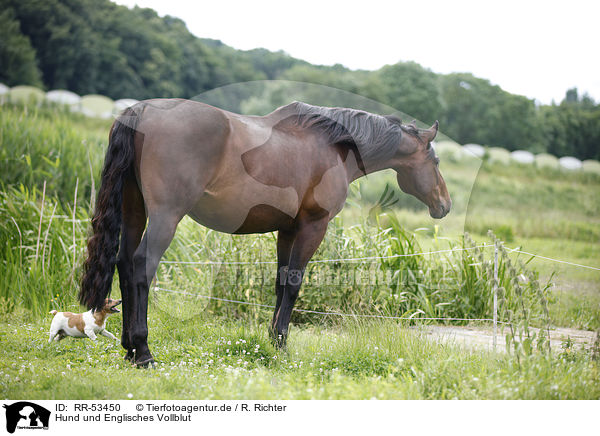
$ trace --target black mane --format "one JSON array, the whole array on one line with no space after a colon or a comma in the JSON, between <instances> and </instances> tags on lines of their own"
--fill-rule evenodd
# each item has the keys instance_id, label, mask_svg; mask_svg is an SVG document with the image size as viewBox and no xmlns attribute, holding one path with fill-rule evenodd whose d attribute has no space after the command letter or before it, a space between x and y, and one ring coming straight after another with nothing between
<instances>
[{"instance_id":1,"label":"black mane","mask_svg":"<svg viewBox=\"0 0 600 436\"><path fill-rule=\"evenodd\" d=\"M398 118L390 116L388 117L374 114L359 110L346 108L335 108L315 106L300 102L294 102L284 108L293 110L296 124L302 128L315 129L327 135L328 142L332 144L344 144L357 151L361 162L369 162L385 160L391 158L396 151L401 139L403 132L415 134L410 128L412 126L403 126Z\"/></svg>"}]
</instances>

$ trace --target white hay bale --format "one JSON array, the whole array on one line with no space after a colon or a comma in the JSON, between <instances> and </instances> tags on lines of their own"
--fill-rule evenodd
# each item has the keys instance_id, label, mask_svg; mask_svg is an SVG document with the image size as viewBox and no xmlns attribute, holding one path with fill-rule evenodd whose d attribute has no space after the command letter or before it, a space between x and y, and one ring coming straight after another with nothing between
<instances>
[{"instance_id":1,"label":"white hay bale","mask_svg":"<svg viewBox=\"0 0 600 436\"><path fill-rule=\"evenodd\" d=\"M557 169L560 167L559 163L558 158L550 154L546 153L541 153L535 156L535 162L538 167L543 168L550 168Z\"/></svg>"},{"instance_id":2,"label":"white hay bale","mask_svg":"<svg viewBox=\"0 0 600 436\"><path fill-rule=\"evenodd\" d=\"M10 88L7 86L1 83L0 84L0 104L1 104L8 99L8 95Z\"/></svg>"},{"instance_id":3,"label":"white hay bale","mask_svg":"<svg viewBox=\"0 0 600 436\"><path fill-rule=\"evenodd\" d=\"M82 98L77 94L70 91L64 90L52 90L46 93L46 99L52 102L58 103L59 104L70 105L70 106L79 104Z\"/></svg>"},{"instance_id":4,"label":"white hay bale","mask_svg":"<svg viewBox=\"0 0 600 436\"><path fill-rule=\"evenodd\" d=\"M437 155L441 158L448 158L454 160L459 160L462 156L462 147L458 144L452 141L440 141L438 142L433 142L432 145L435 150Z\"/></svg>"},{"instance_id":5,"label":"white hay bale","mask_svg":"<svg viewBox=\"0 0 600 436\"><path fill-rule=\"evenodd\" d=\"M91 117L103 118L107 119L112 117L113 110L114 104L113 100L107 97L99 95L86 95L81 98L80 107L80 111L85 115Z\"/></svg>"},{"instance_id":6,"label":"white hay bale","mask_svg":"<svg viewBox=\"0 0 600 436\"><path fill-rule=\"evenodd\" d=\"M45 97L45 93L40 89L36 87L30 86L16 86L11 88L8 94L12 102L18 102L26 104L32 103L37 104L41 103Z\"/></svg>"},{"instance_id":7,"label":"white hay bale","mask_svg":"<svg viewBox=\"0 0 600 436\"><path fill-rule=\"evenodd\" d=\"M132 106L138 103L140 101L133 99L119 99L114 102L114 114L119 114L124 110L127 108Z\"/></svg>"},{"instance_id":8,"label":"white hay bale","mask_svg":"<svg viewBox=\"0 0 600 436\"><path fill-rule=\"evenodd\" d=\"M465 144L462 149L463 149L463 152L469 156L474 157L482 158L484 156L485 152L485 151L484 147L478 144Z\"/></svg>"},{"instance_id":9,"label":"white hay bale","mask_svg":"<svg viewBox=\"0 0 600 436\"><path fill-rule=\"evenodd\" d=\"M582 162L578 159L574 157L566 156L567 157L562 157L559 159L559 163L562 168L569 170L577 170L582 168Z\"/></svg>"},{"instance_id":10,"label":"white hay bale","mask_svg":"<svg viewBox=\"0 0 600 436\"><path fill-rule=\"evenodd\" d=\"M583 171L593 173L600 174L600 162L599 162L595 160L586 160L582 162L582 167Z\"/></svg>"},{"instance_id":11,"label":"white hay bale","mask_svg":"<svg viewBox=\"0 0 600 436\"><path fill-rule=\"evenodd\" d=\"M487 150L490 162L497 162L505 164L510 164L511 155L509 151L503 148L497 147L492 147Z\"/></svg>"},{"instance_id":12,"label":"white hay bale","mask_svg":"<svg viewBox=\"0 0 600 436\"><path fill-rule=\"evenodd\" d=\"M531 152L523 150L516 150L511 153L511 159L515 160L517 162L524 164L533 164L535 160L534 156Z\"/></svg>"}]
</instances>

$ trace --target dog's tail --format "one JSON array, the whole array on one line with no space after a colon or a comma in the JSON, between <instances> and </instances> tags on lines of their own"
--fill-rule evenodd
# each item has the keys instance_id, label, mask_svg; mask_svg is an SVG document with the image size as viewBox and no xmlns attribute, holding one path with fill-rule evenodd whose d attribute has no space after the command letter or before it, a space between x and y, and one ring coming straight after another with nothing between
<instances>
[{"instance_id":1,"label":"dog's tail","mask_svg":"<svg viewBox=\"0 0 600 436\"><path fill-rule=\"evenodd\" d=\"M49 313L50 314L55 315L59 312L56 310L51 310Z\"/></svg>"},{"instance_id":2,"label":"dog's tail","mask_svg":"<svg viewBox=\"0 0 600 436\"><path fill-rule=\"evenodd\" d=\"M135 108L127 108L113 124L109 136L109 142L101 178L101 182L94 214L91 221L92 227L92 233L88 240L88 257L83 266L83 272L79 296L79 302L90 309L101 310L104 305L104 300L110 293L117 257L122 218L122 194L125 177L133 169L134 155L134 138L139 117L143 106L137 104Z\"/></svg>"}]
</instances>

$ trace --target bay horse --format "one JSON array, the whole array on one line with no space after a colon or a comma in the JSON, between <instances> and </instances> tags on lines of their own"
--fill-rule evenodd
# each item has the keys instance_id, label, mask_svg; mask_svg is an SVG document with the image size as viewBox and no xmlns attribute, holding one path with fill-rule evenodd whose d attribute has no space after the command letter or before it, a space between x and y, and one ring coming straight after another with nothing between
<instances>
[{"instance_id":1,"label":"bay horse","mask_svg":"<svg viewBox=\"0 0 600 436\"><path fill-rule=\"evenodd\" d=\"M425 204L433 218L442 218L450 211L451 201L431 143L438 131L438 121L430 129L418 129L414 123L405 125L395 116L382 116L354 109L321 107L295 101L265 116L245 116L225 111L199 102L180 99L156 99L141 102L125 110L112 124L88 245L88 258L84 261L79 300L89 308L100 309L111 289L115 266L119 273L123 310L122 345L126 351L125 358L142 367L155 364L148 346L147 312L149 288L163 254L172 240L179 222L186 215L208 228L231 234L246 234L278 231L277 245L276 306L270 328L271 334L277 345L284 347L294 304L297 298L306 266L324 238L328 223L344 206L350 182L364 175L390 168L396 170L399 187Z\"/></svg>"}]
</instances>

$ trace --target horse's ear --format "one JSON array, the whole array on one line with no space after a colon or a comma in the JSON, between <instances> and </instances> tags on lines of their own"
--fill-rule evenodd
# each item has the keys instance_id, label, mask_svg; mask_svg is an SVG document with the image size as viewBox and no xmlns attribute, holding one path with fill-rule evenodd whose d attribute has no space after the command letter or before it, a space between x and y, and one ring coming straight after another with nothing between
<instances>
[{"instance_id":1,"label":"horse's ear","mask_svg":"<svg viewBox=\"0 0 600 436\"><path fill-rule=\"evenodd\" d=\"M389 121L394 124L401 126L402 124L402 120L398 116L392 115L385 115L384 117Z\"/></svg>"},{"instance_id":2,"label":"horse's ear","mask_svg":"<svg viewBox=\"0 0 600 436\"><path fill-rule=\"evenodd\" d=\"M426 142L430 142L434 140L437 134L439 125L439 122L436 120L434 124L429 129L422 131L422 137L428 141Z\"/></svg>"}]
</instances>

